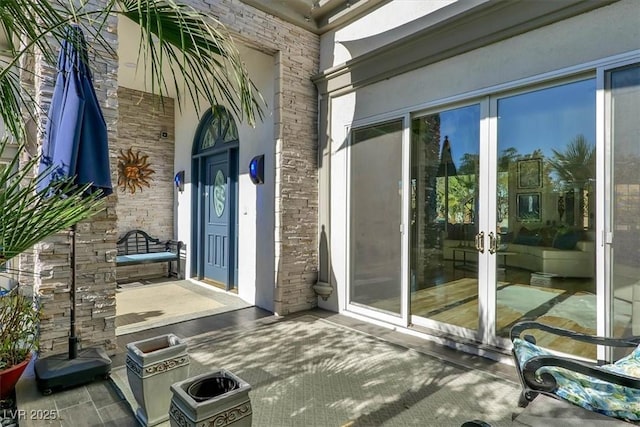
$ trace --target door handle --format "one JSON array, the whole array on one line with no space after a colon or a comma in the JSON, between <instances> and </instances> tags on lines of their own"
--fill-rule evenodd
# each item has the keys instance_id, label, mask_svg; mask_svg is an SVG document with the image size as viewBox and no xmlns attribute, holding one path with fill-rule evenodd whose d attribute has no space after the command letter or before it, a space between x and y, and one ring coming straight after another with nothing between
<instances>
[{"instance_id":1,"label":"door handle","mask_svg":"<svg viewBox=\"0 0 640 427\"><path fill-rule=\"evenodd\" d=\"M484 253L484 233L482 230L480 233L476 234L475 239L475 247L478 252L483 253Z\"/></svg>"},{"instance_id":2,"label":"door handle","mask_svg":"<svg viewBox=\"0 0 640 427\"><path fill-rule=\"evenodd\" d=\"M498 242L497 244L497 239L493 232L490 232L489 235L489 250L490 254L494 254L497 252L497 248Z\"/></svg>"}]
</instances>

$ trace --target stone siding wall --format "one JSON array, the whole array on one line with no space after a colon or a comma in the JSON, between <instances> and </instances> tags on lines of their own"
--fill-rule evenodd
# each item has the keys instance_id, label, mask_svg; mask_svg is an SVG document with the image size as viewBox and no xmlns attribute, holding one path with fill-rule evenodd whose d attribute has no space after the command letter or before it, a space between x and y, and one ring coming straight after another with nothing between
<instances>
[{"instance_id":1,"label":"stone siding wall","mask_svg":"<svg viewBox=\"0 0 640 427\"><path fill-rule=\"evenodd\" d=\"M174 239L174 207L175 187L173 181L174 171L175 130L174 121L174 99L166 98L162 103L159 96L119 86L118 91L119 111L118 136L114 143L114 148L118 153L131 151L148 156L147 161L154 172L151 176L150 187L137 188L134 194L128 189L118 188L117 219L117 233L119 238L132 229L142 229L152 236L161 240ZM166 275L168 263L155 263L121 267L117 267L117 281L122 282L145 278Z\"/></svg>"},{"instance_id":2,"label":"stone siding wall","mask_svg":"<svg viewBox=\"0 0 640 427\"><path fill-rule=\"evenodd\" d=\"M111 354L115 353L116 346L115 333L115 302L116 280L115 268L116 228L116 210L117 194L106 198L104 211L77 226L76 259L76 334L80 339L80 348L101 346ZM20 267L23 271L20 280L32 285L42 305L42 316L40 326L40 350L42 355L63 353L68 351L68 339L70 328L70 266L71 240L68 232L62 232L35 246L34 252L21 257ZM117 83L118 58L87 37L95 53L91 58L94 84L107 126L110 144L115 140L118 114ZM39 145L43 140L43 131L54 85L55 67L46 63L41 55L36 54L34 60L35 79L24 82L33 86L37 104L42 110L36 108L38 130L35 134ZM118 44L116 19L112 16L101 34L115 50ZM112 178L115 182L115 147L110 145L110 155ZM92 6L101 8L102 2L96 0Z\"/></svg>"},{"instance_id":3,"label":"stone siding wall","mask_svg":"<svg viewBox=\"0 0 640 427\"><path fill-rule=\"evenodd\" d=\"M273 145L275 151L276 177L276 211L274 283L276 291L274 305L276 313L282 315L311 308L317 305L317 299L311 287L317 281L318 259L318 178L317 145L317 92L310 78L319 71L319 36L249 6L237 0L218 1L204 0L189 0L190 4L199 9L209 11L221 21L233 35L234 39L266 53L274 55L277 79L274 110L275 130Z\"/></svg>"}]
</instances>

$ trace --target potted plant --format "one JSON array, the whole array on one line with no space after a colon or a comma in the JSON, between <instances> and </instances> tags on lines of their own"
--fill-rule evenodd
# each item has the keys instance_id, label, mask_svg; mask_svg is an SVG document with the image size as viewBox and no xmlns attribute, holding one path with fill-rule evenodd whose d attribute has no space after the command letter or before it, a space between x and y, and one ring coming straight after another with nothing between
<instances>
[{"instance_id":1,"label":"potted plant","mask_svg":"<svg viewBox=\"0 0 640 427\"><path fill-rule=\"evenodd\" d=\"M36 349L38 344L38 327L40 310L30 296L25 295L20 287L17 286L8 291L3 289L0 298L0 399L4 400L9 397L21 375L24 371L31 357L32 351Z\"/></svg>"}]
</instances>

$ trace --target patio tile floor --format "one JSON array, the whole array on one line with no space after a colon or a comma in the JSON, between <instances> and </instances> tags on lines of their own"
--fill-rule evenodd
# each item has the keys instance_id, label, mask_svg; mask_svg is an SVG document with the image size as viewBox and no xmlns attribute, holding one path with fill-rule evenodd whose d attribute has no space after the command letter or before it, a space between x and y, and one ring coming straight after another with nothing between
<instances>
[{"instance_id":1,"label":"patio tile floor","mask_svg":"<svg viewBox=\"0 0 640 427\"><path fill-rule=\"evenodd\" d=\"M24 411L20 426L130 426L138 425L130 406L111 381L99 381L77 388L56 393L50 396L43 396L37 391L32 371L27 372L19 384L17 390L18 409ZM518 382L513 367L480 357L474 356L415 337L380 327L339 314L317 309L288 316L287 318L308 314L329 320L337 324L372 334L388 342L416 350L468 369L480 370L491 373L512 382ZM186 338L229 327L247 329L273 322L277 318L267 311L252 307L143 331L117 337L117 354L112 357L113 367L123 366L126 358L126 343L169 333L173 333ZM57 415L56 420L43 420L33 416L37 410L55 410ZM514 404L514 412L518 411ZM475 418L471 414L469 419Z\"/></svg>"}]
</instances>

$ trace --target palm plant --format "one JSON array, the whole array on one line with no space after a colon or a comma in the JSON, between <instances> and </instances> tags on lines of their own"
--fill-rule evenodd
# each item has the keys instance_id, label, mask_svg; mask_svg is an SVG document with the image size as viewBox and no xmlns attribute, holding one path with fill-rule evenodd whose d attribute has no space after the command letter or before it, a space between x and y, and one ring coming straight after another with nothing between
<instances>
[{"instance_id":1,"label":"palm plant","mask_svg":"<svg viewBox=\"0 0 640 427\"><path fill-rule=\"evenodd\" d=\"M103 46L107 52L114 52L102 34L109 18L116 15L135 22L141 30L139 56L142 66L149 66L152 92L165 96L171 83L179 100L185 91L197 110L203 98L211 105L226 103L239 120L244 120L253 125L262 115L263 100L249 77L231 37L217 20L189 6L170 0L106 0L100 9L85 1L77 2L70 0L3 0L0 10L0 32L4 31L6 38L6 50L1 53L10 60L0 63L0 117L18 147L18 153L24 152L25 130L23 112L34 112L37 107L27 91L21 90L20 74L33 72L21 66L36 48L51 64L55 63L57 47L55 41L61 41L67 34L65 30L69 23L78 23L94 42ZM37 184L43 177L30 178L38 160L32 159L18 168L18 155L14 155L13 162L0 173L0 207L2 211L0 222L0 265L49 235L89 217L101 209L101 202L95 197L85 198L81 197L85 189L72 187L70 181L61 181L42 191L36 191ZM7 138L3 135L2 152L7 145ZM185 83L181 84L178 76L182 76ZM46 192L50 197L42 197Z\"/></svg>"}]
</instances>

